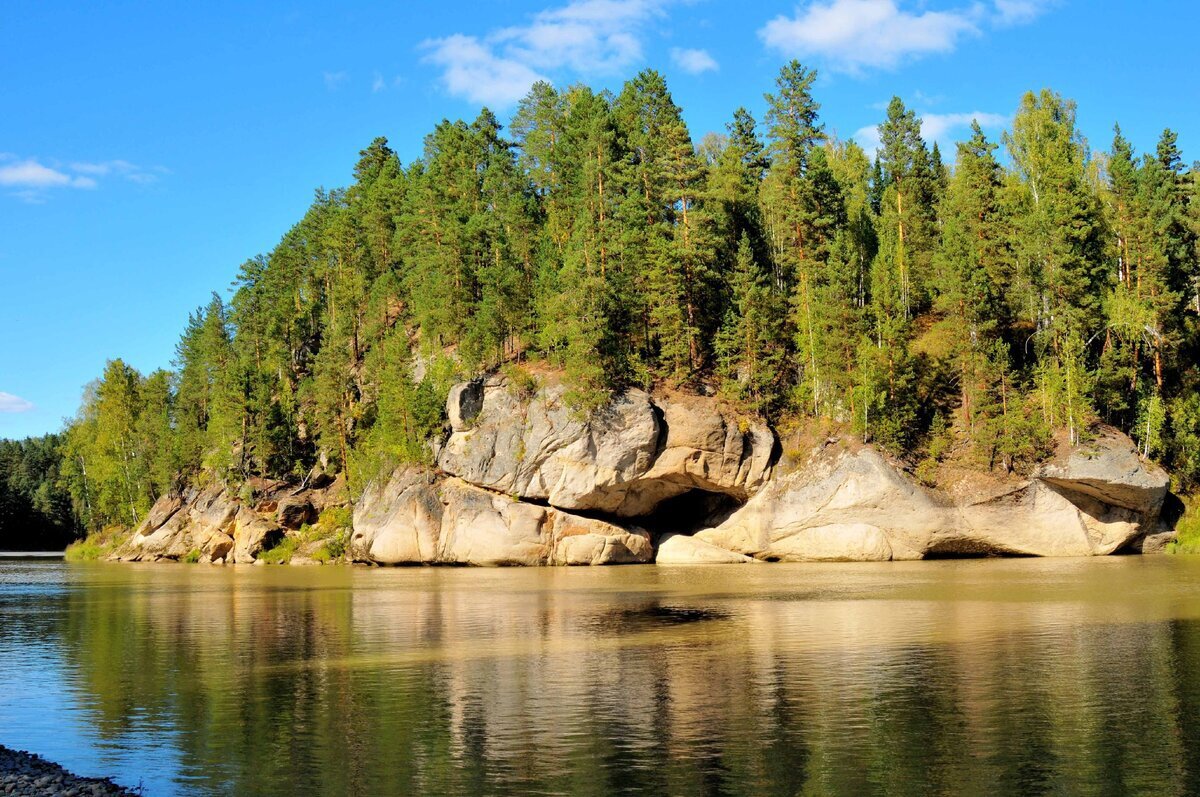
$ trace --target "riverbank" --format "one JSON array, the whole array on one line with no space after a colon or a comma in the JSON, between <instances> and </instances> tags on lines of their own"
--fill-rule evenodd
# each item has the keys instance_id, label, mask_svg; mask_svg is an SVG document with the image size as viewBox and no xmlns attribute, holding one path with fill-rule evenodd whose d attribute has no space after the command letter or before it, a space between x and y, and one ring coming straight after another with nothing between
<instances>
[{"instance_id":1,"label":"riverbank","mask_svg":"<svg viewBox=\"0 0 1200 797\"><path fill-rule=\"evenodd\" d=\"M16 797L134 797L142 792L128 790L105 778L89 778L75 775L56 764L31 753L11 749L0 745L0 794Z\"/></svg>"}]
</instances>

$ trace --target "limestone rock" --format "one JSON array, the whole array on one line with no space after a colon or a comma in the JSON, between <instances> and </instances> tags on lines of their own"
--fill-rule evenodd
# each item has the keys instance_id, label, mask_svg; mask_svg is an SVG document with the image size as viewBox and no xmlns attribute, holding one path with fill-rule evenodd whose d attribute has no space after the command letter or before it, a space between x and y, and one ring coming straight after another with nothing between
<instances>
[{"instance_id":1,"label":"limestone rock","mask_svg":"<svg viewBox=\"0 0 1200 797\"><path fill-rule=\"evenodd\" d=\"M816 453L805 467L772 481L718 527L696 533L696 538L723 548L757 558L790 561L863 559L921 558L944 515L944 507L898 472L879 453L868 447L853 451L831 446Z\"/></svg>"},{"instance_id":2,"label":"limestone rock","mask_svg":"<svg viewBox=\"0 0 1200 797\"><path fill-rule=\"evenodd\" d=\"M655 558L655 563L662 565L751 563L757 561L750 557L733 552L688 535L675 533L665 535L660 539Z\"/></svg>"},{"instance_id":3,"label":"limestone rock","mask_svg":"<svg viewBox=\"0 0 1200 797\"><path fill-rule=\"evenodd\" d=\"M469 382L457 384L451 388L447 401L447 412L452 432L464 432L470 429L483 407L484 391L484 382L481 378Z\"/></svg>"},{"instance_id":4,"label":"limestone rock","mask_svg":"<svg viewBox=\"0 0 1200 797\"><path fill-rule=\"evenodd\" d=\"M356 504L349 550L352 560L390 564L409 563L433 563L438 561L443 507L436 489L436 480L432 473L420 468L400 468L389 479L372 482Z\"/></svg>"},{"instance_id":5,"label":"limestone rock","mask_svg":"<svg viewBox=\"0 0 1200 797\"><path fill-rule=\"evenodd\" d=\"M438 463L443 470L477 486L526 499L545 501L558 508L613 513L619 508L631 483L644 474L652 463L659 441L659 422L647 393L630 389L588 419L580 417L564 400L565 390L560 386L543 387L531 399L516 395L504 378L492 378L483 383L481 408L471 428L454 431L440 451ZM466 385L447 406L450 414L461 416Z\"/></svg>"},{"instance_id":6,"label":"limestone rock","mask_svg":"<svg viewBox=\"0 0 1200 797\"><path fill-rule=\"evenodd\" d=\"M203 551L214 536L224 533L229 527L239 506L221 486L211 486L203 490L190 490L182 496L167 496L158 501L124 546L116 552L115 558L128 561L154 561L164 559L180 559L197 549Z\"/></svg>"},{"instance_id":7,"label":"limestone rock","mask_svg":"<svg viewBox=\"0 0 1200 797\"><path fill-rule=\"evenodd\" d=\"M665 442L649 470L630 486L616 514L628 517L650 514L662 501L695 489L728 495L740 501L746 499L764 485L770 476L775 457L776 439L771 429L761 422L750 422L723 411L714 400L691 396L679 396L658 402L663 414L662 422L666 429Z\"/></svg>"},{"instance_id":8,"label":"limestone rock","mask_svg":"<svg viewBox=\"0 0 1200 797\"><path fill-rule=\"evenodd\" d=\"M234 541L232 537L226 533L222 532L217 532L211 536L205 545L202 549L202 560L205 559L210 562L223 562L227 560L234 547Z\"/></svg>"},{"instance_id":9,"label":"limestone rock","mask_svg":"<svg viewBox=\"0 0 1200 797\"><path fill-rule=\"evenodd\" d=\"M372 484L357 504L350 550L352 559L382 564L559 565L582 565L648 562L653 554L648 532L627 530L605 522L522 501L468 484L457 478L441 479L418 468L399 469L385 484Z\"/></svg>"},{"instance_id":10,"label":"limestone rock","mask_svg":"<svg viewBox=\"0 0 1200 797\"><path fill-rule=\"evenodd\" d=\"M1106 504L1135 511L1148 520L1156 517L1163 504L1169 485L1169 477L1163 469L1141 459L1133 442L1126 436L1111 428L1102 428L1095 439L1072 449L1065 460L1042 466L1035 475L1041 480L1067 490L1089 496Z\"/></svg>"},{"instance_id":11,"label":"limestone rock","mask_svg":"<svg viewBox=\"0 0 1200 797\"><path fill-rule=\"evenodd\" d=\"M233 562L241 564L254 562L259 553L274 547L283 539L286 533L284 528L247 508L242 507L236 515L232 537L234 541Z\"/></svg>"},{"instance_id":12,"label":"limestone rock","mask_svg":"<svg viewBox=\"0 0 1200 797\"><path fill-rule=\"evenodd\" d=\"M1172 531L1152 533L1146 535L1135 543L1135 549L1139 552L1146 555L1154 555L1166 553L1169 545L1176 540L1178 536L1176 531Z\"/></svg>"},{"instance_id":13,"label":"limestone rock","mask_svg":"<svg viewBox=\"0 0 1200 797\"><path fill-rule=\"evenodd\" d=\"M438 452L438 465L447 472L477 486L571 511L598 512L625 518L647 515L664 501L694 489L717 492L743 501L769 480L775 456L776 438L765 424L748 422L721 409L714 400L688 396L666 399L658 406L641 390L628 390L586 419L566 405L562 386L542 387L531 396L518 395L505 377L494 377L455 386L446 405L453 432Z\"/></svg>"},{"instance_id":14,"label":"limestone rock","mask_svg":"<svg viewBox=\"0 0 1200 797\"><path fill-rule=\"evenodd\" d=\"M1140 538L1160 509L1166 488L1165 475L1158 468L1139 461L1129 439L1109 430L1096 442L1072 452L1062 462L1042 467L1032 479L1006 484L992 493L957 499L920 487L870 447L852 451L829 445L815 453L801 469L771 482L717 528L701 531L695 537L731 551L768 560L876 560L969 555L1089 556L1110 554L1126 548Z\"/></svg>"},{"instance_id":15,"label":"limestone rock","mask_svg":"<svg viewBox=\"0 0 1200 797\"><path fill-rule=\"evenodd\" d=\"M285 496L278 502L276 516L278 523L287 529L296 530L307 524L315 523L317 519L317 513L308 494Z\"/></svg>"}]
</instances>

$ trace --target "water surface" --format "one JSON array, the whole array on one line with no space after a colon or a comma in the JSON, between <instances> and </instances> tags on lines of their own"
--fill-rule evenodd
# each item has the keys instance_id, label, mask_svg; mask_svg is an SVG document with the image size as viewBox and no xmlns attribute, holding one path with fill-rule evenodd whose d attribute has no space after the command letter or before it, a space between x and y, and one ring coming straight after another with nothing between
<instances>
[{"instance_id":1,"label":"water surface","mask_svg":"<svg viewBox=\"0 0 1200 797\"><path fill-rule=\"evenodd\" d=\"M1092 560L988 560L874 564L506 569L217 568L202 566L0 561L0 744L36 751L84 775L109 775L150 795L439 794L919 795L932 794L1200 794L1200 558L1124 557Z\"/></svg>"}]
</instances>

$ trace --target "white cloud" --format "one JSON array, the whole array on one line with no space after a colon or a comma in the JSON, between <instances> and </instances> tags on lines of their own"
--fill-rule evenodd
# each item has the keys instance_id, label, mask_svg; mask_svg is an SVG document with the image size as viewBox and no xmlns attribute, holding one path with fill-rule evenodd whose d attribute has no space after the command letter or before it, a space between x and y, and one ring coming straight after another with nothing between
<instances>
[{"instance_id":1,"label":"white cloud","mask_svg":"<svg viewBox=\"0 0 1200 797\"><path fill-rule=\"evenodd\" d=\"M977 111L975 112L938 114L934 113L917 114L921 118L922 136L929 145L937 141L945 162L952 163L955 158L955 143L966 138L965 132L973 121L977 121L984 130L1001 130L1011 121L1011 117L999 114ZM852 137L869 153L875 153L880 147L880 139L877 125L860 128Z\"/></svg>"},{"instance_id":2,"label":"white cloud","mask_svg":"<svg viewBox=\"0 0 1200 797\"><path fill-rule=\"evenodd\" d=\"M372 86L372 92L377 93L383 91L388 87L383 77L379 72L375 72L373 77Z\"/></svg>"},{"instance_id":3,"label":"white cloud","mask_svg":"<svg viewBox=\"0 0 1200 797\"><path fill-rule=\"evenodd\" d=\"M12 394L0 391L0 413L21 413L30 411L35 409L35 405L24 399Z\"/></svg>"},{"instance_id":4,"label":"white cloud","mask_svg":"<svg viewBox=\"0 0 1200 797\"><path fill-rule=\"evenodd\" d=\"M575 0L566 5L541 11L533 15L528 24L497 29L481 37L459 33L426 41L422 44L429 52L426 60L443 68L442 82L449 93L469 100L503 107L512 104L524 94L532 83L554 72L569 72L578 77L616 74L642 59L642 33L646 22L661 14L666 0Z\"/></svg>"},{"instance_id":5,"label":"white cloud","mask_svg":"<svg viewBox=\"0 0 1200 797\"><path fill-rule=\"evenodd\" d=\"M792 16L780 15L766 23L758 32L767 47L789 57L815 58L833 70L855 74L867 68L893 68L906 61L932 54L952 52L963 38L980 35L989 26L1002 27L1029 23L1042 13L1054 0L994 0L991 6L980 3L942 11L925 10L922 2L909 11L899 0L813 0L797 7Z\"/></svg>"},{"instance_id":6,"label":"white cloud","mask_svg":"<svg viewBox=\"0 0 1200 797\"><path fill-rule=\"evenodd\" d=\"M907 58L931 53L952 51L961 37L979 33L972 11L936 11L910 12L900 9L895 0L829 0L829 2L813 2L797 10L792 18L781 15L770 21L758 32L768 47L790 57L815 57L826 61L831 68L839 71L858 72L864 67L894 67Z\"/></svg>"},{"instance_id":7,"label":"white cloud","mask_svg":"<svg viewBox=\"0 0 1200 797\"><path fill-rule=\"evenodd\" d=\"M700 49L676 48L671 49L670 53L672 61L683 70L690 74L700 74L707 71L715 71L719 69L719 64L706 50Z\"/></svg>"},{"instance_id":8,"label":"white cloud","mask_svg":"<svg viewBox=\"0 0 1200 797\"><path fill-rule=\"evenodd\" d=\"M993 22L999 27L1027 24L1043 14L1053 4L1054 0L994 0L994 13Z\"/></svg>"},{"instance_id":9,"label":"white cloud","mask_svg":"<svg viewBox=\"0 0 1200 797\"><path fill-rule=\"evenodd\" d=\"M456 34L431 44L433 48L428 60L443 67L443 83L450 93L478 103L491 104L502 107L512 104L525 94L534 82L545 78L526 65L513 60L495 56L491 49L474 37Z\"/></svg>"},{"instance_id":10,"label":"white cloud","mask_svg":"<svg viewBox=\"0 0 1200 797\"><path fill-rule=\"evenodd\" d=\"M168 171L159 166L152 169L145 169L126 160L117 159L103 162L75 162L70 165L71 170L81 175L87 175L93 178L116 176L131 182L145 185L155 182L159 179L158 173L164 173Z\"/></svg>"},{"instance_id":11,"label":"white cloud","mask_svg":"<svg viewBox=\"0 0 1200 797\"><path fill-rule=\"evenodd\" d=\"M327 90L334 91L349 78L348 72L343 71L332 72L326 71L322 73L323 81Z\"/></svg>"},{"instance_id":12,"label":"white cloud","mask_svg":"<svg viewBox=\"0 0 1200 797\"><path fill-rule=\"evenodd\" d=\"M942 114L928 113L922 115L922 136L929 142L937 141L945 153L950 152L945 146L967 137L959 134L969 128L972 121L977 121L981 128L994 130L1003 128L1010 122L1010 117L999 114L976 111L967 113L952 113Z\"/></svg>"},{"instance_id":13,"label":"white cloud","mask_svg":"<svg viewBox=\"0 0 1200 797\"><path fill-rule=\"evenodd\" d=\"M6 153L0 156L0 186L13 189L10 194L32 205L45 203L48 192L59 188L94 189L98 187L102 178L116 177L139 184L147 184L157 181L158 175L170 171L162 167L146 169L124 160L114 160L98 162L74 162L66 166L51 160L49 166L36 158L19 159Z\"/></svg>"},{"instance_id":14,"label":"white cloud","mask_svg":"<svg viewBox=\"0 0 1200 797\"><path fill-rule=\"evenodd\" d=\"M28 159L0 167L0 186L22 189L44 189L60 187L94 188L97 182L89 177L72 176L60 170L46 166L34 159Z\"/></svg>"}]
</instances>

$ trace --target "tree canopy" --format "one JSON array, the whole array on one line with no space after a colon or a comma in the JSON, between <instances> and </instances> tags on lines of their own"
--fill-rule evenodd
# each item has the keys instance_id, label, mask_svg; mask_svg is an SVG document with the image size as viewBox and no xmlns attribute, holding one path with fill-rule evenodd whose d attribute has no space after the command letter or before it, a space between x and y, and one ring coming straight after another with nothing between
<instances>
[{"instance_id":1,"label":"tree canopy","mask_svg":"<svg viewBox=\"0 0 1200 797\"><path fill-rule=\"evenodd\" d=\"M1042 457L1055 433L1079 441L1100 421L1129 431L1144 453L1172 467L1184 488L1200 479L1200 296L1200 172L1186 166L1169 129L1154 151L1139 156L1118 131L1108 153L1093 153L1077 129L1074 103L1049 90L1026 94L1003 142L990 141L976 124L949 161L922 137L920 118L897 97L889 104L876 154L830 135L821 119L814 71L794 61L782 67L761 126L744 107L698 146L662 75L648 69L615 94L537 82L519 105L508 133L486 108L472 121L443 121L426 137L422 156L404 165L382 137L362 150L349 188L317 191L310 208L274 249L243 264L230 297L215 294L188 319L171 370L142 375L118 359L109 363L60 441L60 480L83 524L136 523L156 497L198 478L239 482L256 475L303 478L314 466L346 473L353 490L391 463L428 460L448 387L462 376L536 358L562 370L581 413L628 386L704 389L774 422L830 421L913 460L936 460L952 450L986 468L1020 470Z\"/></svg>"}]
</instances>

